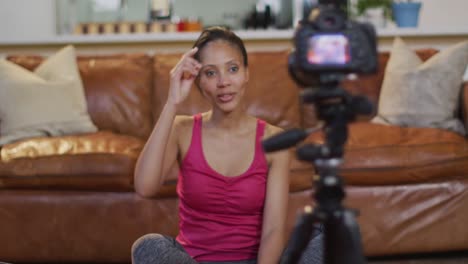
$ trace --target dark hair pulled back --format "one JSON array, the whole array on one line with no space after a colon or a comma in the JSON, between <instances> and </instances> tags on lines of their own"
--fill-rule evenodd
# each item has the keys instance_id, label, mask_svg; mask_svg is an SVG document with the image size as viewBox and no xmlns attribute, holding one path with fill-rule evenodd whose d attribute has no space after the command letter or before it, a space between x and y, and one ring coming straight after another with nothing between
<instances>
[{"instance_id":1,"label":"dark hair pulled back","mask_svg":"<svg viewBox=\"0 0 468 264\"><path fill-rule=\"evenodd\" d=\"M203 30L199 37L196 41L193 46L198 48L198 52L194 55L195 59L200 60L200 52L207 44L211 42L220 40L225 41L230 44L237 48L241 53L243 58L243 62L244 66L248 67L248 59L246 50L243 42L235 33L228 29L223 27L217 26L213 26Z\"/></svg>"}]
</instances>

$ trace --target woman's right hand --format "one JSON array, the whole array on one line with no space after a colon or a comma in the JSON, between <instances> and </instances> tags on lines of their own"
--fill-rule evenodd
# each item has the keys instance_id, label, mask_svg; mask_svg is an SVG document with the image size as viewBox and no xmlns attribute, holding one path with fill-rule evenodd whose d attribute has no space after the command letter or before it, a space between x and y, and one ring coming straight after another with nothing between
<instances>
[{"instance_id":1,"label":"woman's right hand","mask_svg":"<svg viewBox=\"0 0 468 264\"><path fill-rule=\"evenodd\" d=\"M184 101L187 98L194 81L198 75L202 65L193 57L199 49L195 47L184 54L174 68L170 71L170 88L169 92L168 101L174 105L177 105Z\"/></svg>"}]
</instances>

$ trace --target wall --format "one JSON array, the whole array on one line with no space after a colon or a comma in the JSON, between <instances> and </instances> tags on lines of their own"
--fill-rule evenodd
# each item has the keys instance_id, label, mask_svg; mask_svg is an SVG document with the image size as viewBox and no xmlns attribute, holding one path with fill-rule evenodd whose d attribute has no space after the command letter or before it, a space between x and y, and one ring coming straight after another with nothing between
<instances>
[{"instance_id":1,"label":"wall","mask_svg":"<svg viewBox=\"0 0 468 264\"><path fill-rule=\"evenodd\" d=\"M468 25L467 19L468 15L468 0L419 0L423 3L420 18L420 26L424 28L441 29L467 29Z\"/></svg>"},{"instance_id":2,"label":"wall","mask_svg":"<svg viewBox=\"0 0 468 264\"><path fill-rule=\"evenodd\" d=\"M3 39L28 39L54 37L56 33L55 6L55 0L0 0L0 41Z\"/></svg>"}]
</instances>

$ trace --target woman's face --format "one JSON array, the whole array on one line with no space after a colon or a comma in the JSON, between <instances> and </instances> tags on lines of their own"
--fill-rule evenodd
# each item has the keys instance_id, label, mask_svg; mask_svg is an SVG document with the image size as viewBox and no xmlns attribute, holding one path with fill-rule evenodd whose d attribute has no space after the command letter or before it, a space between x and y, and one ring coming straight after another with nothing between
<instances>
[{"instance_id":1,"label":"woman's face","mask_svg":"<svg viewBox=\"0 0 468 264\"><path fill-rule=\"evenodd\" d=\"M238 106L244 93L249 77L248 70L244 65L242 54L239 49L225 41L219 40L207 44L200 52L200 62L202 65L199 75L198 84L203 94L211 102L213 106L218 108L225 112L231 112Z\"/></svg>"}]
</instances>

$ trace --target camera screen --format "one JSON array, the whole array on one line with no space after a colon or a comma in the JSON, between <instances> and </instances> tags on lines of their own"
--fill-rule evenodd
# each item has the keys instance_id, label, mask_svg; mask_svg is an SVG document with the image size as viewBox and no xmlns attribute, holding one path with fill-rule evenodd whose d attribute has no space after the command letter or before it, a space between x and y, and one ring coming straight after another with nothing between
<instances>
[{"instance_id":1,"label":"camera screen","mask_svg":"<svg viewBox=\"0 0 468 264\"><path fill-rule=\"evenodd\" d=\"M344 65L351 61L349 42L348 38L342 34L321 34L312 36L309 40L307 58L309 63L321 65L325 64L332 65Z\"/></svg>"}]
</instances>

